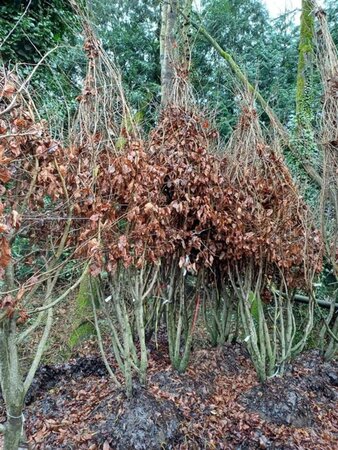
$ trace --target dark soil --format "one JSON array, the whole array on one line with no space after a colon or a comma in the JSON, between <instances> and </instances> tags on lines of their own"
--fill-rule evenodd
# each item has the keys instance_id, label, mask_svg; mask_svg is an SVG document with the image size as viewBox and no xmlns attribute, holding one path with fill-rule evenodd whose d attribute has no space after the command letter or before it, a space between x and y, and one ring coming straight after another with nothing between
<instances>
[{"instance_id":1,"label":"dark soil","mask_svg":"<svg viewBox=\"0 0 338 450\"><path fill-rule=\"evenodd\" d=\"M257 412L266 420L277 424L298 427L309 427L313 426L314 422L310 401L307 396L307 392L302 392L301 388L295 384L293 380L281 378L276 378L251 389L242 396L241 400L248 410Z\"/></svg>"},{"instance_id":2,"label":"dark soil","mask_svg":"<svg viewBox=\"0 0 338 450\"><path fill-rule=\"evenodd\" d=\"M181 376L171 369L165 347L151 352L147 391L137 386L133 398L127 399L123 391L116 389L108 377L99 356L83 357L64 365L41 367L29 394L25 413L27 433L33 450L82 449L152 450L163 449L197 450L202 449L293 449L334 450L338 448L338 362L324 363L317 352L308 352L297 359L289 368L284 377L275 377L263 384L259 383L245 349L238 344L216 349L194 351L189 369Z\"/></svg>"},{"instance_id":3,"label":"dark soil","mask_svg":"<svg viewBox=\"0 0 338 450\"><path fill-rule=\"evenodd\" d=\"M101 376L107 376L107 371L102 359L97 356L87 357L82 356L71 363L55 365L54 366L48 365L44 365L39 368L36 374L32 384L26 396L26 404L28 405L34 402L41 392L48 391L57 385L66 382L66 380L74 380L92 375Z\"/></svg>"},{"instance_id":4,"label":"dark soil","mask_svg":"<svg viewBox=\"0 0 338 450\"><path fill-rule=\"evenodd\" d=\"M173 402L166 400L159 400L143 389L139 389L134 392L133 398L124 400L121 404L118 411L112 407L108 407L104 403L96 410L103 413L104 420L95 424L90 428L98 435L102 445L106 442L110 444L111 448L119 450L155 450L163 448L171 449L174 448L174 444L180 440L180 433L179 429L181 420L180 413L178 409Z\"/></svg>"}]
</instances>

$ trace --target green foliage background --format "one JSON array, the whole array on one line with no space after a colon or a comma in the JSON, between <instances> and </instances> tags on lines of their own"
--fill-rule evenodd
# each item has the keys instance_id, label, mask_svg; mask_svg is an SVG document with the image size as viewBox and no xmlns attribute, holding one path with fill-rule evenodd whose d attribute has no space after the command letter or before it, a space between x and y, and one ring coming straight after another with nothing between
<instances>
[{"instance_id":1,"label":"green foliage background","mask_svg":"<svg viewBox=\"0 0 338 450\"><path fill-rule=\"evenodd\" d=\"M85 62L83 56L81 30L76 16L67 0L32 0L26 14L20 19L30 0L3 0L0 6L0 42L6 39L0 48L0 56L6 64L19 64L23 76L27 75L34 65L40 61L41 57L54 47L58 47L38 71L32 81L36 96L45 113L59 131L62 121L72 114L76 97L80 91ZM295 20L295 11L272 20L261 0L203 0L201 16L203 24L211 34L235 59L246 73L251 82L257 86L285 125L292 129L295 120L296 70L298 61L299 27ZM111 2L100 0L89 0L88 5L91 11L91 19L105 48L114 58L121 69L128 96L135 110L140 112L145 124L156 114L160 98L160 63L159 58L160 0L118 0ZM225 64L194 29L191 33L192 41L192 79L197 97L202 105L206 105L216 116L222 135L226 138L235 122L237 111L233 78ZM333 0L328 0L326 5L334 38L338 40L338 4Z\"/></svg>"},{"instance_id":2,"label":"green foliage background","mask_svg":"<svg viewBox=\"0 0 338 450\"><path fill-rule=\"evenodd\" d=\"M72 116L76 107L76 97L80 93L86 63L82 49L83 41L79 21L67 0L24 0L3 0L0 6L0 57L7 66L18 65L22 77L26 76L48 51L55 49L38 69L31 82L31 88L42 116L48 119L55 135L65 137ZM283 123L293 134L297 145L296 83L299 46L299 30L294 11L272 20L261 0L202 0L201 5L201 21L210 34L233 56L253 84L257 86ZM159 45L161 0L118 0L111 2L100 0L87 0L91 19L105 48L115 60L121 70L126 92L135 114L145 130L149 130L155 121L160 100L160 70ZM192 54L191 76L197 99L215 118L223 140L227 139L236 121L238 110L236 99L236 84L226 64L195 30L191 30ZM315 209L318 204L318 191L292 155L286 152L286 159L309 204ZM327 0L326 7L334 39L338 42L338 6L336 0ZM306 145L300 149L319 170L321 162L319 154L311 136L305 139ZM312 102L314 122L318 121L321 95L319 77L315 71L313 98ZM267 117L262 113L263 122Z\"/></svg>"}]
</instances>

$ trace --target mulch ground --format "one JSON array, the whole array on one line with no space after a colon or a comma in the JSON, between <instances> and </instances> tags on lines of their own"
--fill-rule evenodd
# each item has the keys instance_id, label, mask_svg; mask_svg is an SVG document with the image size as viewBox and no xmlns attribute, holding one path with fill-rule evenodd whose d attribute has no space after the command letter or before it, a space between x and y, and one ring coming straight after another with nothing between
<instances>
[{"instance_id":1,"label":"mulch ground","mask_svg":"<svg viewBox=\"0 0 338 450\"><path fill-rule=\"evenodd\" d=\"M324 363L317 352L308 352L295 361L284 377L274 377L264 384L260 384L244 348L237 344L217 349L195 350L189 369L181 376L171 369L165 345L151 352L147 392L141 387L136 387L134 399L128 401L122 391L115 388L110 380L98 355L81 357L67 364L41 367L28 397L25 413L25 425L32 450L48 449L133 449L137 450L162 448L173 449L297 449L312 450L338 449L338 362ZM0 407L0 421L4 419Z\"/></svg>"}]
</instances>

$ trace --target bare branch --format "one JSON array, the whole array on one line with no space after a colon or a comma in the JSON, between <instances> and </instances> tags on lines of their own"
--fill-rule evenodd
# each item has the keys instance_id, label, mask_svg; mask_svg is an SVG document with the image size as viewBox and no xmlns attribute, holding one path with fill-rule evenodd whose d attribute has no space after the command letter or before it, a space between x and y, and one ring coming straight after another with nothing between
<instances>
[{"instance_id":1,"label":"bare branch","mask_svg":"<svg viewBox=\"0 0 338 450\"><path fill-rule=\"evenodd\" d=\"M254 95L268 116L272 124L278 132L282 140L288 147L292 153L300 162L305 171L316 184L322 187L322 178L315 169L299 152L292 144L286 130L275 113L257 89L256 87L251 84L239 66L230 54L223 49L219 44L208 32L202 25L198 24L188 17L181 11L180 12L191 24L198 32L202 34L205 38L217 52L228 64L235 75L243 84L246 89Z\"/></svg>"},{"instance_id":2,"label":"bare branch","mask_svg":"<svg viewBox=\"0 0 338 450\"><path fill-rule=\"evenodd\" d=\"M90 263L86 264L85 268L82 274L75 283L56 299L52 302L49 304L36 309L29 312L29 314L35 314L40 312L45 311L55 306L59 303L65 298L73 291L74 291L81 282L85 276L86 276L89 265L89 264Z\"/></svg>"},{"instance_id":3,"label":"bare branch","mask_svg":"<svg viewBox=\"0 0 338 450\"><path fill-rule=\"evenodd\" d=\"M54 51L60 47L58 45L47 52L37 64L29 75L25 80L16 93L13 97L12 101L11 102L4 110L0 112L0 116L1 116L7 113L12 110L15 105L18 95L22 92L33 76L39 67L50 54Z\"/></svg>"},{"instance_id":4,"label":"bare branch","mask_svg":"<svg viewBox=\"0 0 338 450\"><path fill-rule=\"evenodd\" d=\"M32 1L33 0L29 0L29 2L26 7L24 11L17 21L13 28L10 31L4 39L0 44L0 50L2 47L6 42L15 30L22 20L26 14L29 8Z\"/></svg>"},{"instance_id":5,"label":"bare branch","mask_svg":"<svg viewBox=\"0 0 338 450\"><path fill-rule=\"evenodd\" d=\"M36 372L40 363L41 358L45 349L46 345L51 329L53 321L53 310L51 307L48 312L47 319L45 327L44 332L39 342L36 353L24 383L24 395L26 395L29 388L32 382Z\"/></svg>"},{"instance_id":6,"label":"bare branch","mask_svg":"<svg viewBox=\"0 0 338 450\"><path fill-rule=\"evenodd\" d=\"M28 336L38 328L38 327L41 323L45 315L45 314L44 310L43 312L40 312L37 318L33 324L18 336L17 341L17 343L20 343Z\"/></svg>"}]
</instances>

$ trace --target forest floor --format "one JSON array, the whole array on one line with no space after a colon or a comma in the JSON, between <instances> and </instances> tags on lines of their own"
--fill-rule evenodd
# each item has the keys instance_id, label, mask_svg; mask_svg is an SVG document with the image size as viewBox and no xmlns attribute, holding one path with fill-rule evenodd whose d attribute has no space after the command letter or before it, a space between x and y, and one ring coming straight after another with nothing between
<instances>
[{"instance_id":1,"label":"forest floor","mask_svg":"<svg viewBox=\"0 0 338 450\"><path fill-rule=\"evenodd\" d=\"M194 351L190 366L185 374L180 375L171 369L165 342L151 349L147 391L136 386L134 398L128 400L122 391L114 387L99 356L90 344L82 355L66 364L46 365L40 368L28 396L25 414L25 424L31 448L35 450L78 449L130 450L185 449L338 449L338 362L324 363L317 351L309 351L294 361L283 377L277 376L260 385L245 349L239 344L225 346L218 349L204 349ZM0 422L4 420L4 412L0 404Z\"/></svg>"}]
</instances>

